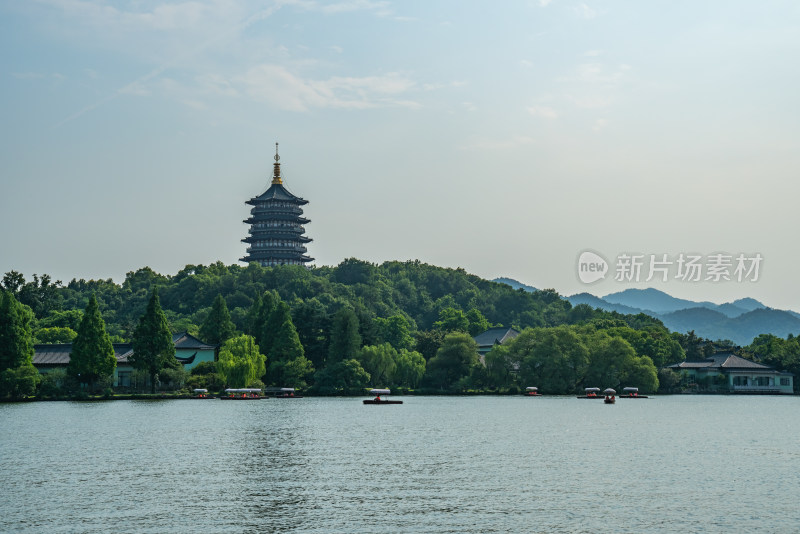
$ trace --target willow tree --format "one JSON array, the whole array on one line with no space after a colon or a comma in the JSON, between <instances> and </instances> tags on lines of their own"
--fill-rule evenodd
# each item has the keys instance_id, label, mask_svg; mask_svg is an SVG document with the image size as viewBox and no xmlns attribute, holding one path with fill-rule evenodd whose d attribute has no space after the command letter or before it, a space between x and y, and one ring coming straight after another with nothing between
<instances>
[{"instance_id":1,"label":"willow tree","mask_svg":"<svg viewBox=\"0 0 800 534\"><path fill-rule=\"evenodd\" d=\"M159 373L166 367L174 367L179 365L175 357L175 349L168 321L160 305L157 289L154 287L145 313L140 317L139 322L133 334L133 353L128 359L134 368L146 371L150 375L151 387L151 393L155 393L156 381Z\"/></svg>"},{"instance_id":2,"label":"willow tree","mask_svg":"<svg viewBox=\"0 0 800 534\"><path fill-rule=\"evenodd\" d=\"M105 323L100 313L96 297L92 294L85 310L75 338L73 342L67 371L69 375L75 378L80 382L89 384L93 390L95 382L99 379L111 376L116 368L116 360L112 343L106 330Z\"/></svg>"},{"instance_id":3,"label":"willow tree","mask_svg":"<svg viewBox=\"0 0 800 534\"><path fill-rule=\"evenodd\" d=\"M266 357L261 352L253 337L248 335L239 335L224 342L219 352L218 370L225 378L225 382L229 387L238 388L247 387L256 384L260 377L264 375L266 370Z\"/></svg>"}]
</instances>

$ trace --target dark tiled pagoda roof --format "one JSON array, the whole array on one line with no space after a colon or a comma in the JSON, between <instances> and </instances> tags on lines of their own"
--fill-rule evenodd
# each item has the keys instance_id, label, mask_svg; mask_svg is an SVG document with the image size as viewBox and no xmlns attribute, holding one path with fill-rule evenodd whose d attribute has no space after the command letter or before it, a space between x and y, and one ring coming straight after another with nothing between
<instances>
[{"instance_id":1,"label":"dark tiled pagoda roof","mask_svg":"<svg viewBox=\"0 0 800 534\"><path fill-rule=\"evenodd\" d=\"M286 189L283 184L277 184L273 183L264 193L247 201L246 204L252 205L271 200L277 200L293 202L299 205L304 205L308 203L308 201L300 197L294 195Z\"/></svg>"},{"instance_id":2,"label":"dark tiled pagoda roof","mask_svg":"<svg viewBox=\"0 0 800 534\"><path fill-rule=\"evenodd\" d=\"M489 329L473 338L475 340L479 347L490 347L496 344L502 344L509 340L518 336L519 332L513 328L503 327L495 327Z\"/></svg>"}]
</instances>

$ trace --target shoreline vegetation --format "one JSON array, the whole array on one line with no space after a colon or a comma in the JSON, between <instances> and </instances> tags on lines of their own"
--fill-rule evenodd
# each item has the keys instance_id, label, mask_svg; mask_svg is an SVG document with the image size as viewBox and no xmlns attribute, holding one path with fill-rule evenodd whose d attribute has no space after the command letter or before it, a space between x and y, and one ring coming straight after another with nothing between
<instances>
[{"instance_id":1,"label":"shoreline vegetation","mask_svg":"<svg viewBox=\"0 0 800 534\"><path fill-rule=\"evenodd\" d=\"M747 347L736 347L731 341L701 339L692 332L671 332L657 319L644 314L625 315L583 305L573 306L552 289L529 292L468 274L464 269L442 268L414 261L373 264L350 257L335 267L232 265L188 265L174 275L162 275L146 267L127 273L124 281L74 279L65 285L45 275L28 280L14 270L3 275L0 288L0 399L78 397L124 398L148 391L157 397L204 387L215 393L229 387L293 387L310 396L354 396L374 387L426 394L516 394L535 384L544 395L573 395L587 386L638 387L642 393L727 392L719 379L696 384L688 375L665 368L683 360L700 361L718 351L729 351L747 359L797 374L800 370L800 345L797 338L760 335ZM171 335L184 331L216 347L215 360L185 366L176 359ZM70 364L41 374L33 365L34 344L71 343ZM515 328L520 335L481 354L473 337L492 327ZM130 343L133 350L125 365L132 366L131 379L123 388L117 381L113 343Z\"/></svg>"}]
</instances>

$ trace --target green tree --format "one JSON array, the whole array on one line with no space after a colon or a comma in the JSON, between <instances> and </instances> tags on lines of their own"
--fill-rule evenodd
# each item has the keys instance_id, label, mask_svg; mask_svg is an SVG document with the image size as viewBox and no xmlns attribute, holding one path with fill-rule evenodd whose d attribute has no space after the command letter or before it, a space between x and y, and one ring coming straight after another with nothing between
<instances>
[{"instance_id":1,"label":"green tree","mask_svg":"<svg viewBox=\"0 0 800 534\"><path fill-rule=\"evenodd\" d=\"M91 390L94 390L95 383L99 379L112 376L117 363L113 346L105 327L105 323L100 313L95 295L93 293L85 310L75 339L72 345L69 364L67 368L68 374L79 382L89 384Z\"/></svg>"},{"instance_id":2,"label":"green tree","mask_svg":"<svg viewBox=\"0 0 800 534\"><path fill-rule=\"evenodd\" d=\"M270 374L274 383L279 384L285 387L304 388L307 386L307 380L314 372L314 368L312 362L303 356L301 356L285 361L273 362L270 366Z\"/></svg>"},{"instance_id":3,"label":"green tree","mask_svg":"<svg viewBox=\"0 0 800 534\"><path fill-rule=\"evenodd\" d=\"M366 372L358 361L354 359L348 359L331 364L317 372L315 376L315 390L322 394L328 395L337 394L351 395L354 394L363 394L369 382L370 378L369 373Z\"/></svg>"},{"instance_id":4,"label":"green tree","mask_svg":"<svg viewBox=\"0 0 800 534\"><path fill-rule=\"evenodd\" d=\"M426 361L428 361L436 355L436 353L441 346L444 340L445 333L440 330L429 330L427 331L417 331L415 338L415 348L422 354Z\"/></svg>"},{"instance_id":5,"label":"green tree","mask_svg":"<svg viewBox=\"0 0 800 534\"><path fill-rule=\"evenodd\" d=\"M328 360L328 364L334 363L348 359L352 359L356 357L361 346L361 337L359 333L359 321L354 311L348 307L344 307L334 314L330 335L330 340Z\"/></svg>"},{"instance_id":6,"label":"green tree","mask_svg":"<svg viewBox=\"0 0 800 534\"><path fill-rule=\"evenodd\" d=\"M577 333L575 329L567 326L548 328L536 328L526 329L508 344L508 351L512 354L511 360L518 362L521 385L538 387L543 393L556 394L565 394L574 392L584 377L589 361L589 351L582 338Z\"/></svg>"},{"instance_id":7,"label":"green tree","mask_svg":"<svg viewBox=\"0 0 800 534\"><path fill-rule=\"evenodd\" d=\"M279 295L274 291L266 291L261 298L261 303L256 316L254 330L258 333L254 336L263 353L269 356L275 332L279 324L277 325L271 321L271 318L281 300Z\"/></svg>"},{"instance_id":8,"label":"green tree","mask_svg":"<svg viewBox=\"0 0 800 534\"><path fill-rule=\"evenodd\" d=\"M453 332L446 335L443 343L437 352L436 356L428 362L426 377L431 385L440 389L448 389L455 386L458 381L469 376L474 366L479 365L477 346L473 338L466 333L458 332Z\"/></svg>"},{"instance_id":9,"label":"green tree","mask_svg":"<svg viewBox=\"0 0 800 534\"><path fill-rule=\"evenodd\" d=\"M464 314L462 310L451 307L446 307L439 312L439 319L434 323L434 327L445 332L461 332L468 333L470 324L468 317Z\"/></svg>"},{"instance_id":10,"label":"green tree","mask_svg":"<svg viewBox=\"0 0 800 534\"><path fill-rule=\"evenodd\" d=\"M491 325L484 315L476 308L472 308L467 312L466 317L468 321L468 333L473 337L489 329Z\"/></svg>"},{"instance_id":11,"label":"green tree","mask_svg":"<svg viewBox=\"0 0 800 534\"><path fill-rule=\"evenodd\" d=\"M396 369L394 375L394 380L397 385L410 388L416 388L425 374L426 366L426 362L423 356L419 352L402 349L397 353L396 360Z\"/></svg>"},{"instance_id":12,"label":"green tree","mask_svg":"<svg viewBox=\"0 0 800 534\"><path fill-rule=\"evenodd\" d=\"M233 388L241 388L250 386L262 377L266 370L266 356L262 354L260 349L252 336L240 335L226 340L220 348L218 366L219 371L225 378L226 384Z\"/></svg>"},{"instance_id":13,"label":"green tree","mask_svg":"<svg viewBox=\"0 0 800 534\"><path fill-rule=\"evenodd\" d=\"M160 305L157 287L154 287L145 312L140 318L137 326L133 334L133 354L128 358L133 367L148 372L151 383L151 393L155 393L156 381L159 374L166 366L174 367L180 365L175 358L175 349L168 321Z\"/></svg>"},{"instance_id":14,"label":"green tree","mask_svg":"<svg viewBox=\"0 0 800 534\"><path fill-rule=\"evenodd\" d=\"M487 380L488 386L494 388L510 387L514 382L515 374L518 366L514 360L512 360L508 345L497 345L485 355L484 359L486 368Z\"/></svg>"},{"instance_id":15,"label":"green tree","mask_svg":"<svg viewBox=\"0 0 800 534\"><path fill-rule=\"evenodd\" d=\"M395 314L388 318L382 318L378 317L374 319L377 332L377 336L381 343L388 343L397 350L410 349L414 347L414 339L411 333L411 325L403 315Z\"/></svg>"},{"instance_id":16,"label":"green tree","mask_svg":"<svg viewBox=\"0 0 800 534\"><path fill-rule=\"evenodd\" d=\"M364 369L371 377L370 384L374 387L385 387L392 383L397 366L396 362L397 352L389 343L384 343L380 345L363 347L359 350L356 358Z\"/></svg>"},{"instance_id":17,"label":"green tree","mask_svg":"<svg viewBox=\"0 0 800 534\"><path fill-rule=\"evenodd\" d=\"M270 362L287 361L292 360L299 357L304 356L304 350L292 320L289 306L284 301L278 302L268 320L270 344L269 351L267 355Z\"/></svg>"},{"instance_id":18,"label":"green tree","mask_svg":"<svg viewBox=\"0 0 800 534\"><path fill-rule=\"evenodd\" d=\"M225 300L221 294L218 294L213 303L209 314L201 326L199 332L201 339L207 343L216 345L220 345L235 335L236 329L233 323Z\"/></svg>"},{"instance_id":19,"label":"green tree","mask_svg":"<svg viewBox=\"0 0 800 534\"><path fill-rule=\"evenodd\" d=\"M50 327L46 328L40 328L35 333L35 343L50 344L61 344L72 343L77 335L76 331L68 327Z\"/></svg>"},{"instance_id":20,"label":"green tree","mask_svg":"<svg viewBox=\"0 0 800 534\"><path fill-rule=\"evenodd\" d=\"M322 368L325 364L327 353L327 336L330 321L324 305L316 298L303 300L299 299L293 303L291 315L306 356L316 368Z\"/></svg>"},{"instance_id":21,"label":"green tree","mask_svg":"<svg viewBox=\"0 0 800 534\"><path fill-rule=\"evenodd\" d=\"M34 351L31 332L31 325L34 319L31 310L19 303L10 291L1 291L0 296L0 371L7 369L14 369L31 364Z\"/></svg>"}]
</instances>

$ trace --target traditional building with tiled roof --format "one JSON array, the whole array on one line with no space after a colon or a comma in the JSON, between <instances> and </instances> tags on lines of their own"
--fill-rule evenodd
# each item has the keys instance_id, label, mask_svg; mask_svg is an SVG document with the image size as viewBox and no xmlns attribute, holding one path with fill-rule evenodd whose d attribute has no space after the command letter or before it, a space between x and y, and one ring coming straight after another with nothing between
<instances>
[{"instance_id":1,"label":"traditional building with tiled roof","mask_svg":"<svg viewBox=\"0 0 800 534\"><path fill-rule=\"evenodd\" d=\"M696 383L705 382L709 391L726 391L736 393L789 394L793 393L793 377L792 373L778 371L770 367L741 357L729 352L721 352L703 360L689 360L668 366L669 369L686 374L687 378ZM720 377L724 377L724 382Z\"/></svg>"},{"instance_id":2,"label":"traditional building with tiled roof","mask_svg":"<svg viewBox=\"0 0 800 534\"><path fill-rule=\"evenodd\" d=\"M311 221L303 217L303 206L309 202L305 199L295 196L287 190L283 184L276 142L276 151L272 182L269 188L262 194L249 200L245 203L252 206L251 216L243 222L250 225L249 235L241 241L248 243L247 254L239 261L248 262L255 262L263 266L286 265L304 265L314 259L304 254L308 251L305 245L312 240L304 235L305 231L304 225Z\"/></svg>"},{"instance_id":3,"label":"traditional building with tiled roof","mask_svg":"<svg viewBox=\"0 0 800 534\"><path fill-rule=\"evenodd\" d=\"M175 357L187 372L200 363L207 361L214 362L216 345L210 345L185 332L173 334L173 341L176 351ZM43 374L57 368L66 368L69 363L72 346L71 342L66 344L38 344L34 345L33 365ZM117 364L114 374L114 387L127 387L131 386L133 367L129 362L129 357L133 354L132 343L113 343Z\"/></svg>"},{"instance_id":4,"label":"traditional building with tiled roof","mask_svg":"<svg viewBox=\"0 0 800 534\"><path fill-rule=\"evenodd\" d=\"M518 331L512 328L506 327L493 327L474 337L473 338L478 345L478 351L481 361L484 362L484 357L494 346L503 344L519 335Z\"/></svg>"}]
</instances>

